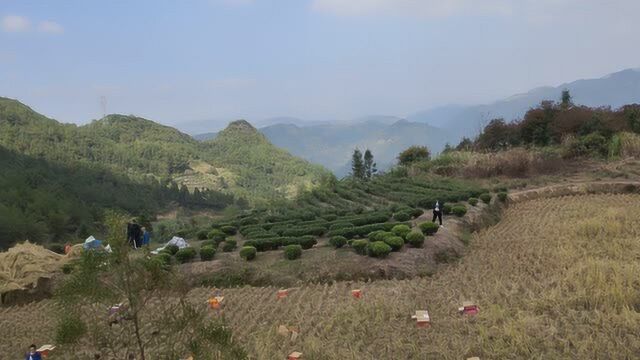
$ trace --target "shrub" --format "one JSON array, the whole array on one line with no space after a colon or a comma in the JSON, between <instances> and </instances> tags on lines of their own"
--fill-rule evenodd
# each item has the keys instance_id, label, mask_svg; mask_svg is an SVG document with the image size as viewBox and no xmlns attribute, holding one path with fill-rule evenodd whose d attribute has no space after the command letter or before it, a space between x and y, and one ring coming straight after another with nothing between
<instances>
[{"instance_id":1,"label":"shrub","mask_svg":"<svg viewBox=\"0 0 640 360\"><path fill-rule=\"evenodd\" d=\"M492 198L492 195L488 193L484 193L479 196L480 200L481 200L485 203L489 204Z\"/></svg>"},{"instance_id":2,"label":"shrub","mask_svg":"<svg viewBox=\"0 0 640 360\"><path fill-rule=\"evenodd\" d=\"M307 236L299 238L296 242L299 245L304 249L311 249L316 243L317 245L317 240L312 237Z\"/></svg>"},{"instance_id":3,"label":"shrub","mask_svg":"<svg viewBox=\"0 0 640 360\"><path fill-rule=\"evenodd\" d=\"M322 226L312 226L308 227L304 227L296 229L290 229L283 231L282 235L286 237L291 237L307 235L311 235L320 236L326 232L326 228Z\"/></svg>"},{"instance_id":4,"label":"shrub","mask_svg":"<svg viewBox=\"0 0 640 360\"><path fill-rule=\"evenodd\" d=\"M453 214L459 217L461 217L465 215L467 211L467 210L466 206L462 205L455 205L457 206L453 206L452 211Z\"/></svg>"},{"instance_id":5,"label":"shrub","mask_svg":"<svg viewBox=\"0 0 640 360\"><path fill-rule=\"evenodd\" d=\"M195 249L191 247L187 247L179 250L178 251L175 255L176 259L181 263L185 263L190 261L191 260L195 257L197 253Z\"/></svg>"},{"instance_id":6,"label":"shrub","mask_svg":"<svg viewBox=\"0 0 640 360\"><path fill-rule=\"evenodd\" d=\"M507 196L508 196L507 192L499 192L497 195L498 199L502 202L505 202L507 200Z\"/></svg>"},{"instance_id":7,"label":"shrub","mask_svg":"<svg viewBox=\"0 0 640 360\"><path fill-rule=\"evenodd\" d=\"M225 240L222 244L222 248L223 252L231 252L236 249L237 244L235 240Z\"/></svg>"},{"instance_id":8,"label":"shrub","mask_svg":"<svg viewBox=\"0 0 640 360\"><path fill-rule=\"evenodd\" d=\"M408 212L399 212L395 214L393 216L396 221L400 221L401 222L410 220L412 217L410 213Z\"/></svg>"},{"instance_id":9,"label":"shrub","mask_svg":"<svg viewBox=\"0 0 640 360\"><path fill-rule=\"evenodd\" d=\"M355 226L353 223L347 222L337 222L330 225L329 229L331 230L335 230L347 228L351 228Z\"/></svg>"},{"instance_id":10,"label":"shrub","mask_svg":"<svg viewBox=\"0 0 640 360\"><path fill-rule=\"evenodd\" d=\"M443 214L447 215L452 213L452 208L454 207L450 204L445 204L442 206L442 210Z\"/></svg>"},{"instance_id":11,"label":"shrub","mask_svg":"<svg viewBox=\"0 0 640 360\"><path fill-rule=\"evenodd\" d=\"M367 250L367 245L370 243L366 240L353 240L351 244L351 246L358 254L365 255Z\"/></svg>"},{"instance_id":12,"label":"shrub","mask_svg":"<svg viewBox=\"0 0 640 360\"><path fill-rule=\"evenodd\" d=\"M73 264L69 263L65 263L62 267L62 272L65 274L70 274L74 269L75 268Z\"/></svg>"},{"instance_id":13,"label":"shrub","mask_svg":"<svg viewBox=\"0 0 640 360\"><path fill-rule=\"evenodd\" d=\"M218 244L218 243L212 240L207 240L200 243L200 248L208 246L214 248L214 249L217 248Z\"/></svg>"},{"instance_id":14,"label":"shrub","mask_svg":"<svg viewBox=\"0 0 640 360\"><path fill-rule=\"evenodd\" d=\"M402 238L404 239L407 234L411 232L411 228L409 226L405 225L397 225L392 228L391 232L397 236Z\"/></svg>"},{"instance_id":15,"label":"shrub","mask_svg":"<svg viewBox=\"0 0 640 360\"><path fill-rule=\"evenodd\" d=\"M422 247L424 243L425 237L422 233L417 231L414 231L407 234L406 238L407 242L413 246L413 247L420 248Z\"/></svg>"},{"instance_id":16,"label":"shrub","mask_svg":"<svg viewBox=\"0 0 640 360\"><path fill-rule=\"evenodd\" d=\"M384 242L380 241L376 241L376 242L369 243L367 247L367 254L372 257L383 258L387 256L392 250L392 249L389 245Z\"/></svg>"},{"instance_id":17,"label":"shrub","mask_svg":"<svg viewBox=\"0 0 640 360\"><path fill-rule=\"evenodd\" d=\"M417 218L425 213L424 212L422 209L416 208L411 210L411 214L413 218Z\"/></svg>"},{"instance_id":18,"label":"shrub","mask_svg":"<svg viewBox=\"0 0 640 360\"><path fill-rule=\"evenodd\" d=\"M419 226L422 232L426 235L434 235L439 230L439 226L437 223L431 222L426 222L419 225Z\"/></svg>"},{"instance_id":19,"label":"shrub","mask_svg":"<svg viewBox=\"0 0 640 360\"><path fill-rule=\"evenodd\" d=\"M404 241L402 237L398 236L394 236L392 237L388 237L384 240L384 244L385 243L391 247L392 251L399 251L404 245Z\"/></svg>"},{"instance_id":20,"label":"shrub","mask_svg":"<svg viewBox=\"0 0 640 360\"><path fill-rule=\"evenodd\" d=\"M274 244L272 240L263 239L260 239L256 240L248 240L244 242L244 246L253 247L258 251L262 252L271 250L275 248Z\"/></svg>"},{"instance_id":21,"label":"shrub","mask_svg":"<svg viewBox=\"0 0 640 360\"><path fill-rule=\"evenodd\" d=\"M227 225L226 226L222 226L220 229L224 234L229 235L233 235L237 234L237 228L233 226Z\"/></svg>"},{"instance_id":22,"label":"shrub","mask_svg":"<svg viewBox=\"0 0 640 360\"><path fill-rule=\"evenodd\" d=\"M170 251L168 252L172 255L174 255L180 250L179 247L176 245L170 244L165 247L165 250Z\"/></svg>"},{"instance_id":23,"label":"shrub","mask_svg":"<svg viewBox=\"0 0 640 360\"><path fill-rule=\"evenodd\" d=\"M240 250L240 256L244 259L248 261L252 260L256 257L257 251L256 247L250 246L243 246Z\"/></svg>"},{"instance_id":24,"label":"shrub","mask_svg":"<svg viewBox=\"0 0 640 360\"><path fill-rule=\"evenodd\" d=\"M301 256L302 252L302 246L298 245L288 245L284 247L284 254L285 258L289 260L293 260L298 258Z\"/></svg>"},{"instance_id":25,"label":"shrub","mask_svg":"<svg viewBox=\"0 0 640 360\"><path fill-rule=\"evenodd\" d=\"M213 260L216 251L213 247L205 246L200 249L200 257L202 261L208 261Z\"/></svg>"},{"instance_id":26,"label":"shrub","mask_svg":"<svg viewBox=\"0 0 640 360\"><path fill-rule=\"evenodd\" d=\"M335 214L326 214L328 215L324 215L323 218L324 219L328 221L334 221L336 220L338 216Z\"/></svg>"},{"instance_id":27,"label":"shrub","mask_svg":"<svg viewBox=\"0 0 640 360\"><path fill-rule=\"evenodd\" d=\"M171 260L172 258L170 254L161 252L157 255L157 257L165 266L171 264Z\"/></svg>"},{"instance_id":28,"label":"shrub","mask_svg":"<svg viewBox=\"0 0 640 360\"><path fill-rule=\"evenodd\" d=\"M328 233L329 237L338 235L346 237L348 239L353 238L356 236L365 236L368 234L377 230L389 231L395 226L400 224L394 223L380 223L376 224L371 224L349 228L333 230Z\"/></svg>"},{"instance_id":29,"label":"shrub","mask_svg":"<svg viewBox=\"0 0 640 360\"><path fill-rule=\"evenodd\" d=\"M335 247L336 248L341 248L346 244L347 240L345 237L341 236L333 236L335 237L331 237L329 241L331 245Z\"/></svg>"},{"instance_id":30,"label":"shrub","mask_svg":"<svg viewBox=\"0 0 640 360\"><path fill-rule=\"evenodd\" d=\"M479 198L473 198L473 197L468 199L468 203L472 206L476 206L477 205L479 200L477 199Z\"/></svg>"},{"instance_id":31,"label":"shrub","mask_svg":"<svg viewBox=\"0 0 640 360\"><path fill-rule=\"evenodd\" d=\"M72 344L77 342L84 336L87 331L87 327L80 317L76 315L65 315L58 323L56 327L55 336L55 344Z\"/></svg>"},{"instance_id":32,"label":"shrub","mask_svg":"<svg viewBox=\"0 0 640 360\"><path fill-rule=\"evenodd\" d=\"M203 240L207 239L208 234L207 230L199 230L196 235L197 239L199 240Z\"/></svg>"},{"instance_id":33,"label":"shrub","mask_svg":"<svg viewBox=\"0 0 640 360\"><path fill-rule=\"evenodd\" d=\"M368 234L367 237L370 241L382 241L383 239L383 237L386 232L382 230L376 230L378 231L374 231Z\"/></svg>"},{"instance_id":34,"label":"shrub","mask_svg":"<svg viewBox=\"0 0 640 360\"><path fill-rule=\"evenodd\" d=\"M208 239L216 241L218 244L226 239L226 234L220 230L216 229L215 229L211 231L207 234Z\"/></svg>"}]
</instances>

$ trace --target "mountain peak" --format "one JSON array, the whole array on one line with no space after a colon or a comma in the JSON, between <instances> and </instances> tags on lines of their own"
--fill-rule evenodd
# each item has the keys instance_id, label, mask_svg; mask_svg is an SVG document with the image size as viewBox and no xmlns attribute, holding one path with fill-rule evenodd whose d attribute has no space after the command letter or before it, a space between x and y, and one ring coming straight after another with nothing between
<instances>
[{"instance_id":1,"label":"mountain peak","mask_svg":"<svg viewBox=\"0 0 640 360\"><path fill-rule=\"evenodd\" d=\"M243 119L242 119L230 122L225 130L235 130L247 132L257 132L257 129L247 121Z\"/></svg>"}]
</instances>

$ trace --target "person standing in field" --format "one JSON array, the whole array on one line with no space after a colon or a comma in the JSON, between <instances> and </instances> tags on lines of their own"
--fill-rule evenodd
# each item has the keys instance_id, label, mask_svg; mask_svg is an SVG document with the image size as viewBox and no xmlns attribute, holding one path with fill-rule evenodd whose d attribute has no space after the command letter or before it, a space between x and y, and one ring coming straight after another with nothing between
<instances>
[{"instance_id":1,"label":"person standing in field","mask_svg":"<svg viewBox=\"0 0 640 360\"><path fill-rule=\"evenodd\" d=\"M436 201L433 211L433 215L432 222L435 222L438 218L440 227L442 227L442 209L440 204L439 201Z\"/></svg>"},{"instance_id":2,"label":"person standing in field","mask_svg":"<svg viewBox=\"0 0 640 360\"><path fill-rule=\"evenodd\" d=\"M148 246L150 241L150 234L147 230L146 227L142 227L143 236L142 237L142 245L144 246Z\"/></svg>"},{"instance_id":3,"label":"person standing in field","mask_svg":"<svg viewBox=\"0 0 640 360\"><path fill-rule=\"evenodd\" d=\"M41 360L41 355L36 350L36 346L35 344L31 344L29 348L29 352L26 354L25 359L26 360Z\"/></svg>"}]
</instances>

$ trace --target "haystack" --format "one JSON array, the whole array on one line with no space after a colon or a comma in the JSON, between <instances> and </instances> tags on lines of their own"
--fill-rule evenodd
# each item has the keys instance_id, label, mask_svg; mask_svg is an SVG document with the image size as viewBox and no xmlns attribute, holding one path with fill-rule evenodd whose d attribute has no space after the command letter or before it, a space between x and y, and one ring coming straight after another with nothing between
<instances>
[{"instance_id":1,"label":"haystack","mask_svg":"<svg viewBox=\"0 0 640 360\"><path fill-rule=\"evenodd\" d=\"M55 272L59 270L66 261L65 257L46 249L43 247L26 241L11 248L6 252L0 253L0 295L10 291L34 288L38 283L39 279L44 278L51 278Z\"/></svg>"}]
</instances>

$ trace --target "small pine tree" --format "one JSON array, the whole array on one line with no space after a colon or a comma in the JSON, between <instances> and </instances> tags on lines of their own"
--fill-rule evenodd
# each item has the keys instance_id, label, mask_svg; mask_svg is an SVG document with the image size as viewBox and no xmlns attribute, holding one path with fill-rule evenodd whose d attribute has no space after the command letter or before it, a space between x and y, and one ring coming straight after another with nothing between
<instances>
[{"instance_id":1,"label":"small pine tree","mask_svg":"<svg viewBox=\"0 0 640 360\"><path fill-rule=\"evenodd\" d=\"M573 104L572 103L572 98L568 89L564 89L562 92L561 99L561 108L566 110L566 109L570 108Z\"/></svg>"},{"instance_id":2,"label":"small pine tree","mask_svg":"<svg viewBox=\"0 0 640 360\"><path fill-rule=\"evenodd\" d=\"M352 176L356 179L361 180L365 178L365 170L362 152L358 149L355 149L352 156Z\"/></svg>"},{"instance_id":3,"label":"small pine tree","mask_svg":"<svg viewBox=\"0 0 640 360\"><path fill-rule=\"evenodd\" d=\"M374 162L374 158L372 152L368 149L367 149L364 154L364 168L365 172L364 177L367 180L371 179L373 175L377 172L376 163Z\"/></svg>"}]
</instances>

